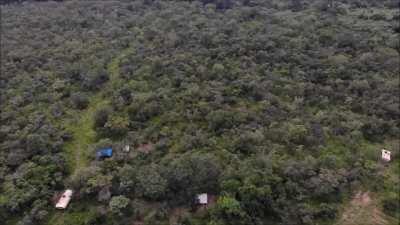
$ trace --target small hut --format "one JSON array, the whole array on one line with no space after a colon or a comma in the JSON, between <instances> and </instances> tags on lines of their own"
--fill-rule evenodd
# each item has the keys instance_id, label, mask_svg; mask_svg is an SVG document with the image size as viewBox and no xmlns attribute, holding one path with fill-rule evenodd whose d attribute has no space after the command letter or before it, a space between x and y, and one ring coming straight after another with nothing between
<instances>
[{"instance_id":1,"label":"small hut","mask_svg":"<svg viewBox=\"0 0 400 225\"><path fill-rule=\"evenodd\" d=\"M58 200L55 206L57 210L58 209L66 209L72 198L73 191L69 189L65 190L64 192Z\"/></svg>"},{"instance_id":2,"label":"small hut","mask_svg":"<svg viewBox=\"0 0 400 225\"><path fill-rule=\"evenodd\" d=\"M126 145L123 147L123 151L127 153L130 152L130 146L129 145Z\"/></svg>"},{"instance_id":3,"label":"small hut","mask_svg":"<svg viewBox=\"0 0 400 225\"><path fill-rule=\"evenodd\" d=\"M385 149L382 149L381 154L382 161L383 160L387 162L391 161L391 152Z\"/></svg>"},{"instance_id":4,"label":"small hut","mask_svg":"<svg viewBox=\"0 0 400 225\"><path fill-rule=\"evenodd\" d=\"M203 194L198 194L196 197L196 203L200 205L207 205L208 203L208 194L206 193L201 193Z\"/></svg>"}]
</instances>

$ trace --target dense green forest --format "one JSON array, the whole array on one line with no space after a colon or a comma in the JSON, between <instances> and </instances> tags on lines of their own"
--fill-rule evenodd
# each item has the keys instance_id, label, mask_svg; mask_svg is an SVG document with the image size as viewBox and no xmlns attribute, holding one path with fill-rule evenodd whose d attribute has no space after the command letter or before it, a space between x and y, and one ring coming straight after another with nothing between
<instances>
[{"instance_id":1,"label":"dense green forest","mask_svg":"<svg viewBox=\"0 0 400 225\"><path fill-rule=\"evenodd\" d=\"M367 221L340 222L356 192L369 193L375 204L368 217L380 211L373 225L398 225L400 212L399 184L400 166L398 137L400 129L399 88L400 17L398 0L186 0L28 1L2 0L1 9L0 143L0 223L8 225L312 225L369 225ZM74 191L73 199L66 210L54 209L54 196L68 188ZM214 198L207 208L200 208L194 198L201 193L207 193ZM96 159L96 150L112 146L114 156L102 160ZM381 148L392 151L392 160L386 163L381 160Z\"/></svg>"}]
</instances>

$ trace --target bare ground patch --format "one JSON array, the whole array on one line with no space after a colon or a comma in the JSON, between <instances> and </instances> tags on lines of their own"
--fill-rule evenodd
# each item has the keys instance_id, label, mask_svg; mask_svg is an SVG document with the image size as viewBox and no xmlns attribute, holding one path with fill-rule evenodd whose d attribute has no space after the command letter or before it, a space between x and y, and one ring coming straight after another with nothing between
<instances>
[{"instance_id":1,"label":"bare ground patch","mask_svg":"<svg viewBox=\"0 0 400 225\"><path fill-rule=\"evenodd\" d=\"M341 217L336 225L361 225L359 224L368 225L388 225L389 223L384 214L381 210L378 205L378 200L374 198L373 194L369 192L364 192L360 191L356 193L356 194L350 202L344 209Z\"/></svg>"}]
</instances>

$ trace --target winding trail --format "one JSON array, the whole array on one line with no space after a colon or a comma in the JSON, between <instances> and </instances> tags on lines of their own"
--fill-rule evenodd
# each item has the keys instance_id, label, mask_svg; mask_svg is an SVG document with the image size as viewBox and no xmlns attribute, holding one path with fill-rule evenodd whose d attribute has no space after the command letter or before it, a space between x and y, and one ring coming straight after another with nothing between
<instances>
[{"instance_id":1,"label":"winding trail","mask_svg":"<svg viewBox=\"0 0 400 225\"><path fill-rule=\"evenodd\" d=\"M98 92L90 98L88 107L83 111L81 111L78 120L65 126L66 128L72 135L73 139L65 145L65 151L67 154L67 164L72 177L78 171L88 166L89 164L89 156L88 147L96 141L96 133L94 129L94 115L97 110L105 107L110 104L110 99L102 92ZM122 59L133 52L133 48L128 48L124 50L107 65L107 70L109 74L109 81L104 85L103 89L108 90L113 90L120 84L120 63Z\"/></svg>"},{"instance_id":2,"label":"winding trail","mask_svg":"<svg viewBox=\"0 0 400 225\"><path fill-rule=\"evenodd\" d=\"M90 145L96 142L96 133L94 129L94 115L97 110L110 104L110 98L103 92L98 92L90 97L88 107L84 110L78 112L73 121L67 122L64 124L66 130L69 131L72 136L72 140L65 144L64 149L66 156L67 165L70 177L76 176L79 171L89 166L90 162L89 152L88 150ZM107 65L107 69L109 76L109 81L104 85L103 89L108 90L114 90L122 82L120 79L120 63L123 58L134 52L134 47L130 47L124 50ZM77 213L70 213L67 211L54 211L48 220L47 225L66 225L66 221L65 218L67 214L78 221L85 221L87 216L87 212Z\"/></svg>"},{"instance_id":3,"label":"winding trail","mask_svg":"<svg viewBox=\"0 0 400 225\"><path fill-rule=\"evenodd\" d=\"M385 214L380 210L378 199L369 192L358 191L353 197L351 201L347 204L339 220L336 225L357 225L361 224L366 225L389 225L388 221Z\"/></svg>"},{"instance_id":4,"label":"winding trail","mask_svg":"<svg viewBox=\"0 0 400 225\"><path fill-rule=\"evenodd\" d=\"M98 108L104 107L109 104L109 100L103 98L100 94L96 94L96 96L94 96L90 99L90 103L86 110L79 115L79 120L73 123L67 125L66 128L72 135L73 139L65 145L65 149L68 168L69 171L72 176L78 171L83 168L87 167L89 163L88 159L89 155L88 149L89 145L95 142L96 134L93 128L94 122L94 114Z\"/></svg>"}]
</instances>

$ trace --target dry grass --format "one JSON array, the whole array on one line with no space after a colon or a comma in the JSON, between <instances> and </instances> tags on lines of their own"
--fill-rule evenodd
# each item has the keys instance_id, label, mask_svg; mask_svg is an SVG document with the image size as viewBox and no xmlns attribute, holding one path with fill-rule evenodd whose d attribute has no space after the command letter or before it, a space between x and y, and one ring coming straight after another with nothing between
<instances>
[{"instance_id":1,"label":"dry grass","mask_svg":"<svg viewBox=\"0 0 400 225\"><path fill-rule=\"evenodd\" d=\"M343 212L340 219L335 225L391 225L395 224L392 218L389 218L384 214L379 206L379 201L373 193L359 191L348 204L344 207Z\"/></svg>"}]
</instances>

